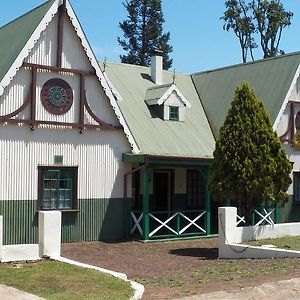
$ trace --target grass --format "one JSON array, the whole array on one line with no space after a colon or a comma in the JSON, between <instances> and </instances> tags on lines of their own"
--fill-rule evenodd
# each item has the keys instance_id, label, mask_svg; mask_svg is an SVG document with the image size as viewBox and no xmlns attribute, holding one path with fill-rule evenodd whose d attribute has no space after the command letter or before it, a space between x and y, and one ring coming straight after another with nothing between
<instances>
[{"instance_id":1,"label":"grass","mask_svg":"<svg viewBox=\"0 0 300 300\"><path fill-rule=\"evenodd\" d=\"M289 237L285 237L276 239L268 239L253 241L246 243L253 246L269 245L273 245L279 248L285 249L294 250L300 251L300 237L298 236L294 237L288 236Z\"/></svg>"},{"instance_id":2,"label":"grass","mask_svg":"<svg viewBox=\"0 0 300 300\"><path fill-rule=\"evenodd\" d=\"M147 286L156 287L161 287L174 288L184 294L191 294L195 287L198 289L205 288L209 285L211 289L216 284L219 286L226 286L230 283L238 289L240 289L248 285L249 281L257 280L255 278L272 277L272 274L279 272L283 275L293 271L297 266L294 259L268 259L262 260L244 259L238 260L212 260L210 266L206 266L198 269L194 269L187 271L174 272L172 276L164 277L140 278L142 277L135 278L135 280L145 285L147 291Z\"/></svg>"},{"instance_id":3,"label":"grass","mask_svg":"<svg viewBox=\"0 0 300 300\"><path fill-rule=\"evenodd\" d=\"M114 299L118 300L124 299L128 299L133 295L133 291L129 283L106 274L92 270L79 267L59 262L46 260L32 263L4 264L0 264L0 283L5 284L50 300L68 300L87 299L91 300L100 299Z\"/></svg>"}]
</instances>

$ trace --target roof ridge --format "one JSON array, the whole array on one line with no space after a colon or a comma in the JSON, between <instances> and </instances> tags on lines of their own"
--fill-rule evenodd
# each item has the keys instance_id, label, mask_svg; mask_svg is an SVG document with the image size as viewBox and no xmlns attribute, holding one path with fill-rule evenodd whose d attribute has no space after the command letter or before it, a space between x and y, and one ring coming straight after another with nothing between
<instances>
[{"instance_id":1,"label":"roof ridge","mask_svg":"<svg viewBox=\"0 0 300 300\"><path fill-rule=\"evenodd\" d=\"M244 63L240 63L217 68L203 71L192 73L189 75L193 76L198 75L205 74L218 71L244 66L251 65L259 63L267 62L267 61L285 58L291 56L300 55L300 51L296 51L294 52L293 52L277 56L273 57L259 59L257 60Z\"/></svg>"}]
</instances>

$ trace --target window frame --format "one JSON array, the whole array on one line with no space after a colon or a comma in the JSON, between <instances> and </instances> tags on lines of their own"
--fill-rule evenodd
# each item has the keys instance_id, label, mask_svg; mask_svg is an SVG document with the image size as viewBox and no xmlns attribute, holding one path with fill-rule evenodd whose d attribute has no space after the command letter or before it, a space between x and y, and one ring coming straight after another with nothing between
<instances>
[{"instance_id":1,"label":"window frame","mask_svg":"<svg viewBox=\"0 0 300 300\"><path fill-rule=\"evenodd\" d=\"M195 169L187 169L186 176L186 208L190 210L206 209L205 208L205 187L202 175L199 170ZM193 180L191 182L190 180L190 176L194 176ZM203 191L200 190L203 188ZM202 198L201 195L201 191L202 193Z\"/></svg>"},{"instance_id":2,"label":"window frame","mask_svg":"<svg viewBox=\"0 0 300 300\"><path fill-rule=\"evenodd\" d=\"M179 107L177 106L169 106L169 120L174 121L179 121ZM174 111L175 109L175 113Z\"/></svg>"},{"instance_id":3,"label":"window frame","mask_svg":"<svg viewBox=\"0 0 300 300\"><path fill-rule=\"evenodd\" d=\"M56 166L50 165L52 166L38 166L38 209L44 211L50 211L75 212L79 211L78 208L78 166ZM72 192L71 190L73 202L70 208L59 208L57 204L55 208L44 208L43 205L43 176L46 171L59 171L57 172L65 171L72 172Z\"/></svg>"},{"instance_id":4,"label":"window frame","mask_svg":"<svg viewBox=\"0 0 300 300\"><path fill-rule=\"evenodd\" d=\"M300 204L300 171L294 171L293 174L293 202L297 204ZM298 194L297 192L298 189ZM299 183L296 183L297 182Z\"/></svg>"}]
</instances>

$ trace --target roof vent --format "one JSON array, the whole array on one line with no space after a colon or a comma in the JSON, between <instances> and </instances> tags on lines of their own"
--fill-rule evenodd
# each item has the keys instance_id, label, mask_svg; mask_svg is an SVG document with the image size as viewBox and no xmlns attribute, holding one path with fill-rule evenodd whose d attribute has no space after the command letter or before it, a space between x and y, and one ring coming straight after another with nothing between
<instances>
[{"instance_id":1,"label":"roof vent","mask_svg":"<svg viewBox=\"0 0 300 300\"><path fill-rule=\"evenodd\" d=\"M161 51L157 49L156 49L152 52L151 61L151 78L154 83L158 85L164 84L163 83L163 51Z\"/></svg>"}]
</instances>

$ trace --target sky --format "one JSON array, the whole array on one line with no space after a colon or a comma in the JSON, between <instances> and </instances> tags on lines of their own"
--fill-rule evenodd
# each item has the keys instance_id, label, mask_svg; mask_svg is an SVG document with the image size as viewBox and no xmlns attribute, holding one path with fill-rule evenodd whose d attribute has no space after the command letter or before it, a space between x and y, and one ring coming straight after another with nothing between
<instances>
[{"instance_id":1,"label":"sky","mask_svg":"<svg viewBox=\"0 0 300 300\"><path fill-rule=\"evenodd\" d=\"M173 51L169 56L174 60L171 69L177 72L190 73L198 72L241 63L241 53L239 43L233 32L223 31L223 23L220 19L224 11L224 0L162 0L162 6L165 22L163 26L165 32L168 31L172 34L169 42L173 47ZM120 62L119 55L124 53L117 41L118 35L122 38L123 34L118 25L122 21L126 19L128 13L122 4L124 0L69 0L72 6L97 58L102 61L105 57L109 61ZM291 26L283 31L280 47L287 53L300 51L300 0L281 0L286 10L291 10L294 14ZM0 27L13 19L43 3L46 0L13 0L7 1L1 0ZM262 59L262 54L258 50L255 54L255 59Z\"/></svg>"}]
</instances>

